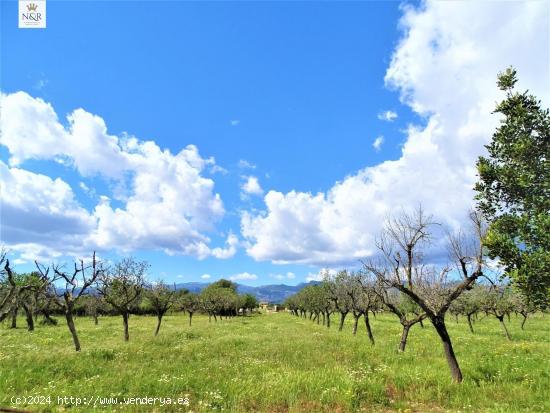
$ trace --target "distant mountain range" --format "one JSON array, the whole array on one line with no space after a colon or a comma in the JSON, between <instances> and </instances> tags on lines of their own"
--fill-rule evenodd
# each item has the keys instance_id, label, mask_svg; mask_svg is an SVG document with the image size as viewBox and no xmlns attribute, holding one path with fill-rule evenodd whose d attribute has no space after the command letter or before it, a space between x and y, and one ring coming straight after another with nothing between
<instances>
[{"instance_id":1,"label":"distant mountain range","mask_svg":"<svg viewBox=\"0 0 550 413\"><path fill-rule=\"evenodd\" d=\"M257 287L237 284L237 289L238 293L243 294L249 293L255 296L260 301L265 301L269 303L283 303L286 298L296 293L306 286L312 284L317 284L316 280L309 283L303 283L293 286L283 284L259 286ZM194 293L199 293L203 289L209 285L209 283L193 282L189 282L187 283L182 283L176 284L176 289L186 289Z\"/></svg>"}]
</instances>

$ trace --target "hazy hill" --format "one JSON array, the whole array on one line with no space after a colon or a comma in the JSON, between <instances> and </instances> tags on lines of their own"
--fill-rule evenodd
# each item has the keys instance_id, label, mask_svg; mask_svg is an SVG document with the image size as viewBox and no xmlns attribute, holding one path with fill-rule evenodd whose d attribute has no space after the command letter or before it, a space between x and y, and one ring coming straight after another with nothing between
<instances>
[{"instance_id":1,"label":"hazy hill","mask_svg":"<svg viewBox=\"0 0 550 413\"><path fill-rule=\"evenodd\" d=\"M242 294L249 293L255 296L260 301L266 301L270 303L282 303L287 297L296 293L309 284L314 284L317 282L313 281L309 283L301 283L294 286L282 284L258 286L257 287L240 284L238 284L238 292ZM186 289L192 292L197 293L209 285L209 283L193 282L186 283L175 284L177 289Z\"/></svg>"}]
</instances>

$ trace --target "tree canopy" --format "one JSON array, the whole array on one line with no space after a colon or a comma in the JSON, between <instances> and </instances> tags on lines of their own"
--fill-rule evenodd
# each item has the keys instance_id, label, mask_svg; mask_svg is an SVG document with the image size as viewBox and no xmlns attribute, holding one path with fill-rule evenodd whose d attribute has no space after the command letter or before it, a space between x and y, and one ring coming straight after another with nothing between
<instances>
[{"instance_id":1,"label":"tree canopy","mask_svg":"<svg viewBox=\"0 0 550 413\"><path fill-rule=\"evenodd\" d=\"M487 147L488 157L481 156L477 163L479 179L475 187L479 207L491 223L485 241L491 258L498 258L505 268L505 273L530 300L542 306L548 306L550 293L550 111L542 107L541 102L527 91L521 93L516 91L517 73L512 67L498 75L498 87L507 93L505 99L497 105L495 112L504 116Z\"/></svg>"}]
</instances>

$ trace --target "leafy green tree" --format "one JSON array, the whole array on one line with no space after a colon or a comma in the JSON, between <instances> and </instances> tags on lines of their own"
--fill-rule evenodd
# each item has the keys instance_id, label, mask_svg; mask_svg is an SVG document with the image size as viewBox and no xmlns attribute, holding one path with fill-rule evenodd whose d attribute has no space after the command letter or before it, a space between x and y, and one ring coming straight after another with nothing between
<instances>
[{"instance_id":1,"label":"leafy green tree","mask_svg":"<svg viewBox=\"0 0 550 413\"><path fill-rule=\"evenodd\" d=\"M107 303L113 307L123 318L124 336L124 341L129 341L129 317L131 312L138 306L141 299L145 285L145 277L149 268L148 262L144 261L138 261L133 258L126 258L111 266L99 279L97 289Z\"/></svg>"},{"instance_id":2,"label":"leafy green tree","mask_svg":"<svg viewBox=\"0 0 550 413\"><path fill-rule=\"evenodd\" d=\"M480 157L477 163L479 179L475 187L480 208L491 223L485 242L491 257L498 258L505 267L505 273L528 298L540 306L548 306L550 294L550 113L548 109L543 109L539 100L527 92L519 93L513 89L517 81L516 72L513 68L509 68L498 76L498 87L506 93L506 98L497 105L495 112L504 115L500 125L494 134L491 142L487 145L488 157Z\"/></svg>"},{"instance_id":3,"label":"leafy green tree","mask_svg":"<svg viewBox=\"0 0 550 413\"><path fill-rule=\"evenodd\" d=\"M327 273L324 282L329 291L329 298L333 303L336 311L340 314L339 331L342 331L346 316L352 309L352 301L349 292L350 288L350 275L347 270L340 270L332 277Z\"/></svg>"},{"instance_id":4,"label":"leafy green tree","mask_svg":"<svg viewBox=\"0 0 550 413\"><path fill-rule=\"evenodd\" d=\"M237 290L237 284L229 280L223 279L221 279L213 283L208 287L206 288L225 288L230 289L234 292L238 291Z\"/></svg>"},{"instance_id":5,"label":"leafy green tree","mask_svg":"<svg viewBox=\"0 0 550 413\"><path fill-rule=\"evenodd\" d=\"M219 281L210 285L201 291L200 298L204 312L206 312L209 316L209 320L213 316L216 321L223 316L229 317L237 314L237 308L239 304L239 297L235 291L237 286L235 284L225 280L219 280Z\"/></svg>"},{"instance_id":6,"label":"leafy green tree","mask_svg":"<svg viewBox=\"0 0 550 413\"><path fill-rule=\"evenodd\" d=\"M186 290L179 290L177 296L176 303L177 307L183 311L188 312L189 316L189 326L193 325L192 324L192 320L193 314L201 309L201 301L198 295L190 292Z\"/></svg>"},{"instance_id":7,"label":"leafy green tree","mask_svg":"<svg viewBox=\"0 0 550 413\"><path fill-rule=\"evenodd\" d=\"M154 335L157 336L160 328L163 317L172 306L174 302L174 297L175 291L167 286L163 281L161 281L150 286L145 291L145 300L147 303L153 310L157 317L157 324Z\"/></svg>"},{"instance_id":8,"label":"leafy green tree","mask_svg":"<svg viewBox=\"0 0 550 413\"><path fill-rule=\"evenodd\" d=\"M255 296L251 294L248 293L241 296L241 305L244 311L248 310L251 311L258 307L259 304Z\"/></svg>"}]
</instances>

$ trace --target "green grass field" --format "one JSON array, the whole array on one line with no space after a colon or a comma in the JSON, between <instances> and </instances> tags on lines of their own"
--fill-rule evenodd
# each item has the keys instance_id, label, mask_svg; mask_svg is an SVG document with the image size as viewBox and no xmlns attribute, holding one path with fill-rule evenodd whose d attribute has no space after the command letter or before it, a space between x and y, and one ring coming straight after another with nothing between
<instances>
[{"instance_id":1,"label":"green grass field","mask_svg":"<svg viewBox=\"0 0 550 413\"><path fill-rule=\"evenodd\" d=\"M433 329L428 325L423 329L418 325L411 330L407 351L401 355L396 352L401 326L392 315L380 315L372 322L377 345L369 345L363 324L356 338L352 336L349 322L343 332L283 313L236 318L208 324L208 317L196 316L190 328L184 315L166 316L159 336L153 337L156 318L132 316L130 320L130 343L123 342L121 317L102 317L97 327L89 317L76 320L83 349L81 353L75 353L68 330L62 319L57 327L38 326L32 334L26 331L23 318L16 330L8 329L7 323L0 327L0 405L22 408L32 411L184 411L203 412L218 411L241 412L391 412L550 412L550 316L537 315L528 320L525 331L519 330L520 319L512 317L510 328L514 341L506 341L496 320L484 319L475 324L476 335L470 333L464 320L447 320L465 379L461 385L452 384L439 342ZM115 405L98 407L59 405L57 396L92 397L153 397L188 398L190 405ZM43 396L42 405L14 405L13 396Z\"/></svg>"}]
</instances>

